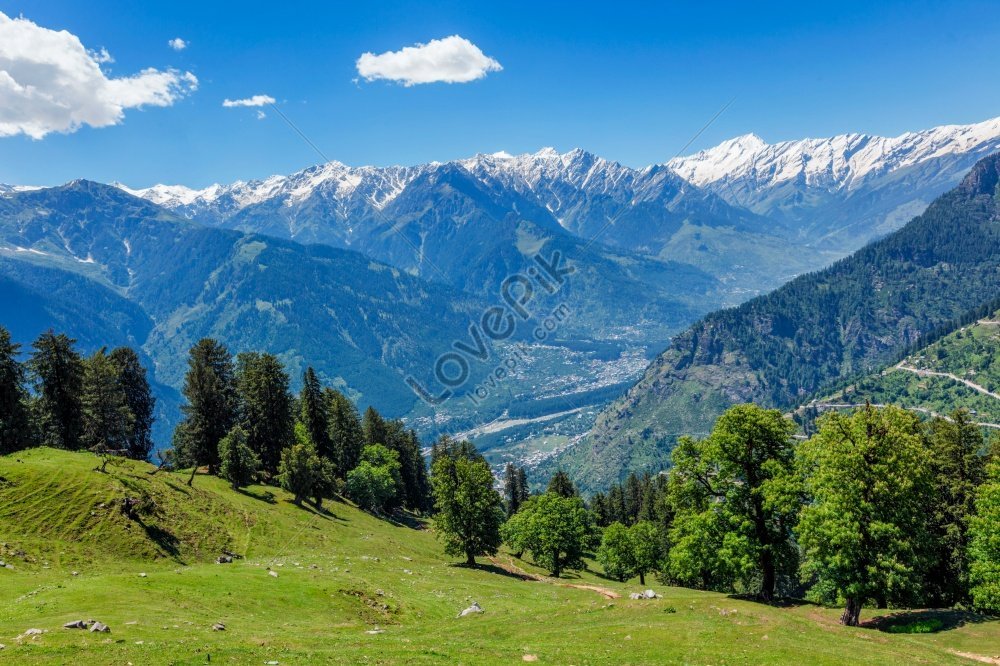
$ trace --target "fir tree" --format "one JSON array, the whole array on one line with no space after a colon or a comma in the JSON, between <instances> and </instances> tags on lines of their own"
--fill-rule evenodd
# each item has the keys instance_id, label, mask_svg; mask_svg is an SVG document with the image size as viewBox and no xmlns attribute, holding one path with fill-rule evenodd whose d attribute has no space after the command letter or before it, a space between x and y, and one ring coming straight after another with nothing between
<instances>
[{"instance_id":1,"label":"fir tree","mask_svg":"<svg viewBox=\"0 0 1000 666\"><path fill-rule=\"evenodd\" d=\"M333 449L329 434L329 418L327 410L327 403L323 396L323 388L315 372L312 367L308 367L304 374L302 387L299 399L299 419L306 429L319 455L330 460L335 460L337 454Z\"/></svg>"},{"instance_id":2,"label":"fir tree","mask_svg":"<svg viewBox=\"0 0 1000 666\"><path fill-rule=\"evenodd\" d=\"M129 437L132 433L133 425L133 417L128 408L125 393L120 384L116 366L103 348L88 358L84 364L84 374L80 400L83 419L81 439L83 447L98 453L107 454L125 455L128 450Z\"/></svg>"},{"instance_id":3,"label":"fir tree","mask_svg":"<svg viewBox=\"0 0 1000 666\"><path fill-rule=\"evenodd\" d=\"M147 377L146 369L142 366L138 356L134 350L128 347L120 347L113 350L108 357L115 369L118 387L121 392L131 420L131 425L125 437L125 456L138 460L147 460L153 447L152 434L152 426L155 420L154 412L155 402Z\"/></svg>"},{"instance_id":4,"label":"fir tree","mask_svg":"<svg viewBox=\"0 0 1000 666\"><path fill-rule=\"evenodd\" d=\"M0 455L13 452L28 447L31 443L30 419L27 406L28 396L25 389L26 371L17 358L20 352L20 345L12 341L9 332L0 326Z\"/></svg>"},{"instance_id":5,"label":"fir tree","mask_svg":"<svg viewBox=\"0 0 1000 666\"><path fill-rule=\"evenodd\" d=\"M187 403L181 407L184 417L174 434L174 444L177 455L184 463L192 466L192 472L187 484L192 482L198 466L207 464L210 473L214 474L219 462L218 444L236 422L236 401L232 358L224 345L212 339L207 338L198 342L190 351L189 368L185 378L183 393Z\"/></svg>"},{"instance_id":6,"label":"fir tree","mask_svg":"<svg viewBox=\"0 0 1000 666\"><path fill-rule=\"evenodd\" d=\"M41 335L33 344L33 351L27 365L35 391L34 414L41 445L77 451L82 447L81 436L83 425L81 398L84 370L83 361L74 347L76 341L63 334L57 335L50 331Z\"/></svg>"},{"instance_id":7,"label":"fir tree","mask_svg":"<svg viewBox=\"0 0 1000 666\"><path fill-rule=\"evenodd\" d=\"M289 389L289 378L280 361L272 354L251 352L239 354L236 362L235 385L238 421L246 435L247 445L259 457L263 471L270 476L277 475L282 449L292 443L294 438L293 399Z\"/></svg>"},{"instance_id":8,"label":"fir tree","mask_svg":"<svg viewBox=\"0 0 1000 666\"><path fill-rule=\"evenodd\" d=\"M259 458L249 445L247 432L240 425L236 425L230 431L219 443L220 467L220 476L230 482L232 488L239 489L254 482L261 465Z\"/></svg>"}]
</instances>

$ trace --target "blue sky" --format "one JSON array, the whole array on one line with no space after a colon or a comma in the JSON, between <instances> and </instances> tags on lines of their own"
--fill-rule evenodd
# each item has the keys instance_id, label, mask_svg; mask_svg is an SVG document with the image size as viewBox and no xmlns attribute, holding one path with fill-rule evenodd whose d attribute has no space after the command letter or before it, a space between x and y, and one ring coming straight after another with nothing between
<instances>
[{"instance_id":1,"label":"blue sky","mask_svg":"<svg viewBox=\"0 0 1000 666\"><path fill-rule=\"evenodd\" d=\"M751 130L770 141L860 131L891 135L941 124L975 122L1000 115L1000 88L996 81L1000 18L994 2L879 2L793 3L562 3L511 2L359 3L171 3L0 1L0 12L54 30L68 30L89 50L106 49L114 61L100 65L107 77L130 76L150 67L194 74L199 84L164 107L126 108L119 123L33 138L20 134L0 138L0 183L53 184L80 177L144 186L160 181L197 186L291 172L321 160L271 109L225 108L221 102L265 93L328 157L350 164L407 164L464 157L479 152L584 148L632 166L667 161L724 105L735 98L729 109L684 152L689 153ZM355 63L362 52L380 53L459 34L503 67L473 82L406 85L385 81L359 81ZM188 47L176 52L166 43L179 36ZM6 99L0 94L0 121Z\"/></svg>"}]
</instances>

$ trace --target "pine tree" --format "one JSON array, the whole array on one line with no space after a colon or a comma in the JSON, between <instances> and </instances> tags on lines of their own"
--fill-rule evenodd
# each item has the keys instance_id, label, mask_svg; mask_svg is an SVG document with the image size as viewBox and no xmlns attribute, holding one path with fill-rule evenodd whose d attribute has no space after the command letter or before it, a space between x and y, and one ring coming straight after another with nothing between
<instances>
[{"instance_id":1,"label":"pine tree","mask_svg":"<svg viewBox=\"0 0 1000 666\"><path fill-rule=\"evenodd\" d=\"M27 366L35 390L34 415L41 445L72 450L80 449L83 424L82 408L80 399L84 372L83 361L74 348L76 341L63 334L57 335L50 331L41 335L33 344L33 351Z\"/></svg>"},{"instance_id":2,"label":"pine tree","mask_svg":"<svg viewBox=\"0 0 1000 666\"><path fill-rule=\"evenodd\" d=\"M467 565L475 566L475 556L495 554L501 544L500 527L504 520L503 503L500 495L494 488L494 477L487 463L462 456L457 457L443 456L438 460L433 469L432 480L436 510L435 523L439 535L445 540L445 553L452 556L465 556Z\"/></svg>"},{"instance_id":3,"label":"pine tree","mask_svg":"<svg viewBox=\"0 0 1000 666\"><path fill-rule=\"evenodd\" d=\"M126 396L119 383L117 369L103 347L84 362L84 374L80 399L83 419L81 441L83 447L98 453L107 454L124 455L128 449L128 440L133 428L133 418L126 401Z\"/></svg>"},{"instance_id":4,"label":"pine tree","mask_svg":"<svg viewBox=\"0 0 1000 666\"><path fill-rule=\"evenodd\" d=\"M219 443L220 467L220 476L230 482L232 488L239 489L254 482L261 463L259 458L249 445L247 432L240 425L236 425L230 431Z\"/></svg>"},{"instance_id":5,"label":"pine tree","mask_svg":"<svg viewBox=\"0 0 1000 666\"><path fill-rule=\"evenodd\" d=\"M308 367L304 373L303 384L300 394L299 401L300 414L299 419L306 429L320 456L332 460L336 459L336 453L333 449L329 434L329 416L327 410L327 404L323 396L323 388L315 372L312 367Z\"/></svg>"},{"instance_id":6,"label":"pine tree","mask_svg":"<svg viewBox=\"0 0 1000 666\"><path fill-rule=\"evenodd\" d=\"M562 470L558 470L551 478L546 491L560 496L566 498L578 496L578 493L568 474Z\"/></svg>"},{"instance_id":7,"label":"pine tree","mask_svg":"<svg viewBox=\"0 0 1000 666\"><path fill-rule=\"evenodd\" d=\"M386 423L379 413L373 407L369 406L365 411L362 422L362 427L365 445L382 444L386 444L388 435Z\"/></svg>"},{"instance_id":8,"label":"pine tree","mask_svg":"<svg viewBox=\"0 0 1000 666\"><path fill-rule=\"evenodd\" d=\"M0 325L0 455L13 452L28 447L31 443L30 419L27 406L28 396L25 389L26 373L24 368L17 360L21 347L12 341L9 332Z\"/></svg>"},{"instance_id":9,"label":"pine tree","mask_svg":"<svg viewBox=\"0 0 1000 666\"><path fill-rule=\"evenodd\" d=\"M289 389L289 378L278 358L271 354L251 352L238 354L236 363L235 382L238 422L246 434L247 445L259 457L262 469L269 477L277 474L283 448L290 445L294 439L293 399Z\"/></svg>"},{"instance_id":10,"label":"pine tree","mask_svg":"<svg viewBox=\"0 0 1000 666\"><path fill-rule=\"evenodd\" d=\"M356 467L360 460L361 452L364 445L364 435L359 414L353 402L342 393L332 388L324 388L324 399L329 417L329 437L332 449L336 452L336 466L342 475Z\"/></svg>"},{"instance_id":11,"label":"pine tree","mask_svg":"<svg viewBox=\"0 0 1000 666\"><path fill-rule=\"evenodd\" d=\"M128 347L120 347L113 350L108 357L114 367L118 386L123 396L126 408L129 412L131 425L125 437L125 456L138 460L147 460L153 447L152 434L152 426L155 420L154 412L155 402L147 377L146 369L142 366L138 356L134 350Z\"/></svg>"},{"instance_id":12,"label":"pine tree","mask_svg":"<svg viewBox=\"0 0 1000 666\"><path fill-rule=\"evenodd\" d=\"M928 441L931 447L932 472L936 488L934 499L927 508L930 513L934 559L925 587L930 602L936 606L948 606L969 601L969 525L975 510L976 489L985 479L985 459L982 455L984 440L981 428L971 420L966 410L956 410L949 419L936 419L931 423Z\"/></svg>"},{"instance_id":13,"label":"pine tree","mask_svg":"<svg viewBox=\"0 0 1000 666\"><path fill-rule=\"evenodd\" d=\"M524 467L518 467L516 474L516 481L515 488L519 499L518 500L520 506L522 506L529 498L531 496L527 473Z\"/></svg>"},{"instance_id":14,"label":"pine tree","mask_svg":"<svg viewBox=\"0 0 1000 666\"><path fill-rule=\"evenodd\" d=\"M174 434L175 450L182 463L192 465L192 472L187 484L192 482L198 466L207 465L210 473L214 474L219 462L218 444L236 422L236 401L232 358L225 346L209 337L198 342L190 351L189 368L185 378L183 393L187 403L182 407L184 417Z\"/></svg>"},{"instance_id":15,"label":"pine tree","mask_svg":"<svg viewBox=\"0 0 1000 666\"><path fill-rule=\"evenodd\" d=\"M521 505L521 495L518 483L517 470L513 464L509 462L505 465L504 475L504 496L506 507L507 517L513 516L519 509Z\"/></svg>"}]
</instances>

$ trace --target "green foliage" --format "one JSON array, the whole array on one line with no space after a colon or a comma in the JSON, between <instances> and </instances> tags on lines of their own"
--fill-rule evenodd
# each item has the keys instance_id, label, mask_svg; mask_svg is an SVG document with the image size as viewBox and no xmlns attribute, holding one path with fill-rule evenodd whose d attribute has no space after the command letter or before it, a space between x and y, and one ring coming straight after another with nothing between
<instances>
[{"instance_id":1,"label":"green foliage","mask_svg":"<svg viewBox=\"0 0 1000 666\"><path fill-rule=\"evenodd\" d=\"M19 363L20 346L12 341L9 332L0 325L0 455L13 452L30 446L31 442L30 420L27 405L28 397L25 388L26 375L24 367Z\"/></svg>"},{"instance_id":2,"label":"green foliage","mask_svg":"<svg viewBox=\"0 0 1000 666\"><path fill-rule=\"evenodd\" d=\"M349 472L346 479L347 494L364 510L381 512L390 508L394 503L402 484L400 474L401 467L397 452L379 444L364 446L359 465Z\"/></svg>"},{"instance_id":3,"label":"green foliage","mask_svg":"<svg viewBox=\"0 0 1000 666\"><path fill-rule=\"evenodd\" d=\"M328 405L324 398L321 384L313 368L309 366L306 370L303 377L303 384L299 398L299 419L306 429L320 456L334 461L337 457L337 453L333 449L329 433L329 417L327 409Z\"/></svg>"},{"instance_id":4,"label":"green foliage","mask_svg":"<svg viewBox=\"0 0 1000 666\"><path fill-rule=\"evenodd\" d=\"M936 418L930 423L928 440L931 450L931 460L935 489L934 496L928 507L933 553L933 561L924 586L924 595L935 606L948 606L969 601L969 525L975 510L975 496L977 487L985 480L984 440L981 428L972 422L968 413L963 410L955 410L949 419Z\"/></svg>"},{"instance_id":5,"label":"green foliage","mask_svg":"<svg viewBox=\"0 0 1000 666\"><path fill-rule=\"evenodd\" d=\"M282 488L293 494L295 503L300 506L306 498L312 495L321 472L321 462L303 424L297 423L295 427L295 443L282 451L278 477Z\"/></svg>"},{"instance_id":6,"label":"green foliage","mask_svg":"<svg viewBox=\"0 0 1000 666\"><path fill-rule=\"evenodd\" d=\"M186 402L182 409L184 417L174 433L174 446L180 460L193 467L190 482L198 465L208 465L210 473L214 473L219 461L218 444L235 423L237 406L232 358L227 348L216 340L205 338L198 342L190 351L188 372L185 377L183 392Z\"/></svg>"},{"instance_id":7,"label":"green foliage","mask_svg":"<svg viewBox=\"0 0 1000 666\"><path fill-rule=\"evenodd\" d=\"M133 431L133 417L128 407L125 394L118 380L117 368L103 348L95 353L84 362L84 372L80 398L82 417L81 445L94 452L124 454L128 451L129 438Z\"/></svg>"},{"instance_id":8,"label":"green foliage","mask_svg":"<svg viewBox=\"0 0 1000 666\"><path fill-rule=\"evenodd\" d=\"M591 515L579 497L563 497L554 493L546 492L527 501L519 512L505 524L502 533L504 541L516 552L530 552L535 563L548 569L554 577L558 577L564 569L575 569L583 567L583 554L592 544L594 533Z\"/></svg>"},{"instance_id":9,"label":"green foliage","mask_svg":"<svg viewBox=\"0 0 1000 666\"><path fill-rule=\"evenodd\" d=\"M695 573L704 580L706 570L716 586L735 582L744 590L752 589L759 577L758 595L768 601L774 597L779 577L791 577L797 568L796 549L792 541L792 529L800 505L794 475L792 439L795 425L776 410L765 410L754 405L738 405L727 410L717 421L709 437L703 440L684 439L674 451L671 480L676 512L675 518L678 576L689 581ZM696 573L686 563L693 564L707 547L718 551L711 559L703 561ZM707 530L701 536L694 532L699 529ZM717 514L713 516L692 516L705 513ZM692 547L693 553L682 553Z\"/></svg>"},{"instance_id":10,"label":"green foliage","mask_svg":"<svg viewBox=\"0 0 1000 666\"><path fill-rule=\"evenodd\" d=\"M625 581L634 575L636 568L632 539L628 528L618 521L604 528L601 543L597 553L597 559L607 576L621 581Z\"/></svg>"},{"instance_id":11,"label":"green foliage","mask_svg":"<svg viewBox=\"0 0 1000 666\"><path fill-rule=\"evenodd\" d=\"M475 565L475 556L494 555L501 544L500 527L504 520L503 500L494 487L494 478L487 462L462 456L442 456L435 462L431 475L436 513L434 523L440 536L444 541L446 554L453 556L465 556L467 565Z\"/></svg>"},{"instance_id":12,"label":"green foliage","mask_svg":"<svg viewBox=\"0 0 1000 666\"><path fill-rule=\"evenodd\" d=\"M507 463L504 472L504 480L503 484L505 505L508 518L514 515L520 508L530 495L527 479L527 475L524 467L515 467L513 463Z\"/></svg>"},{"instance_id":13,"label":"green foliage","mask_svg":"<svg viewBox=\"0 0 1000 666\"><path fill-rule=\"evenodd\" d=\"M813 597L834 595L846 601L843 624L857 625L862 603L875 598L879 603L907 601L920 581L928 547L926 527L927 498L933 496L930 463L918 420L911 413L892 407L881 409L866 407L849 416L831 412L820 420L818 433L798 447L798 458L808 500L803 507L796 533L805 558L802 569L805 580L814 580Z\"/></svg>"},{"instance_id":14,"label":"green foliage","mask_svg":"<svg viewBox=\"0 0 1000 666\"><path fill-rule=\"evenodd\" d=\"M942 620L935 618L930 618L913 622L896 624L892 624L885 628L885 632L893 634L926 634L935 633L942 630L945 626Z\"/></svg>"},{"instance_id":15,"label":"green foliage","mask_svg":"<svg viewBox=\"0 0 1000 666\"><path fill-rule=\"evenodd\" d=\"M356 467L360 459L361 452L364 442L364 435L357 409L353 402L339 391L326 387L323 394L329 419L329 437L331 446L337 457L335 461L338 469L343 473Z\"/></svg>"},{"instance_id":16,"label":"green foliage","mask_svg":"<svg viewBox=\"0 0 1000 666\"><path fill-rule=\"evenodd\" d=\"M124 403L130 417L130 425L125 436L125 456L138 460L147 460L153 448L152 429L155 419L154 412L156 401L152 394L146 370L142 365L136 352L129 347L117 347L110 353L109 358L115 370L117 386L123 397Z\"/></svg>"},{"instance_id":17,"label":"green foliage","mask_svg":"<svg viewBox=\"0 0 1000 666\"><path fill-rule=\"evenodd\" d=\"M567 473L562 470L558 470L550 479L546 492L553 493L562 497L573 497L578 495L577 490Z\"/></svg>"},{"instance_id":18,"label":"green foliage","mask_svg":"<svg viewBox=\"0 0 1000 666\"><path fill-rule=\"evenodd\" d=\"M242 488L254 482L261 465L260 459L249 445L247 432L240 425L236 425L219 443L220 462L220 476L228 481L234 489Z\"/></svg>"},{"instance_id":19,"label":"green foliage","mask_svg":"<svg viewBox=\"0 0 1000 666\"><path fill-rule=\"evenodd\" d=\"M262 469L271 477L277 473L282 449L294 440L293 398L289 390L289 378L282 364L274 355L255 352L245 352L237 356L235 375L235 391L237 403L237 421L246 435L248 447L260 458Z\"/></svg>"},{"instance_id":20,"label":"green foliage","mask_svg":"<svg viewBox=\"0 0 1000 666\"><path fill-rule=\"evenodd\" d=\"M648 521L641 521L629 528L629 539L631 546L633 563L635 571L640 577L640 584L645 585L645 575L660 568L663 556L659 531L655 525Z\"/></svg>"},{"instance_id":21,"label":"green foliage","mask_svg":"<svg viewBox=\"0 0 1000 666\"><path fill-rule=\"evenodd\" d=\"M80 396L83 384L84 366L82 359L74 348L75 341L63 334L57 335L50 331L42 334L33 344L32 354L27 364L36 397L33 403L34 416L40 444L57 448L75 450L82 447L81 436L83 428L83 416Z\"/></svg>"},{"instance_id":22,"label":"green foliage","mask_svg":"<svg viewBox=\"0 0 1000 666\"><path fill-rule=\"evenodd\" d=\"M975 501L975 514L971 521L970 568L971 596L976 607L995 613L1000 613L1000 460L995 459L989 464L987 478L977 491Z\"/></svg>"}]
</instances>

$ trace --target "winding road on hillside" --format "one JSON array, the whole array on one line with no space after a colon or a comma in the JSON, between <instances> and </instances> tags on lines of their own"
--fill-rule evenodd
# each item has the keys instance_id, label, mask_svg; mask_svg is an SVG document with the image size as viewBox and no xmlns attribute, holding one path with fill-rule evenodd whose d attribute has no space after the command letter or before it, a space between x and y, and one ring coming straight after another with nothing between
<instances>
[{"instance_id":1,"label":"winding road on hillside","mask_svg":"<svg viewBox=\"0 0 1000 666\"><path fill-rule=\"evenodd\" d=\"M976 391L989 396L1000 401L1000 394L992 392L982 386L953 374L921 369L906 365L903 361L894 366L894 369L910 372L919 376L926 376L947 378L963 384Z\"/></svg>"}]
</instances>

